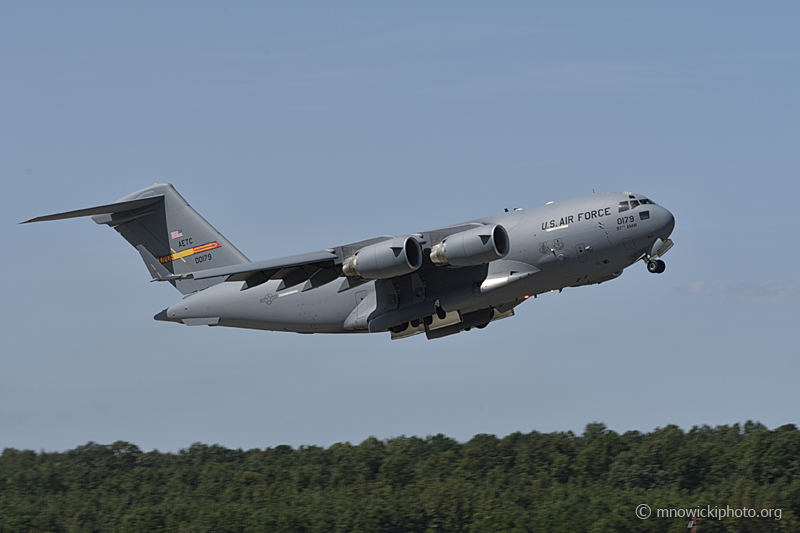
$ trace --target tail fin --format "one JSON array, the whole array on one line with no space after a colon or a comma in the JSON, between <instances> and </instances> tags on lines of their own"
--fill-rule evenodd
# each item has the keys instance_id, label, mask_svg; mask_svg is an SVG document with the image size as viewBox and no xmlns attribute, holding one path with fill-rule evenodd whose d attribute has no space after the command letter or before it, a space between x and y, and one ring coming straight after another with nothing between
<instances>
[{"instance_id":1,"label":"tail fin","mask_svg":"<svg viewBox=\"0 0 800 533\"><path fill-rule=\"evenodd\" d=\"M208 269L248 263L248 259L192 208L171 184L157 184L126 196L112 204L31 219L25 222L56 220L91 215L96 224L105 224L112 227L139 251L153 279L162 279L166 274L179 275ZM223 278L212 278L201 280L178 280L170 281L181 293L187 294L201 290L221 282Z\"/></svg>"}]
</instances>

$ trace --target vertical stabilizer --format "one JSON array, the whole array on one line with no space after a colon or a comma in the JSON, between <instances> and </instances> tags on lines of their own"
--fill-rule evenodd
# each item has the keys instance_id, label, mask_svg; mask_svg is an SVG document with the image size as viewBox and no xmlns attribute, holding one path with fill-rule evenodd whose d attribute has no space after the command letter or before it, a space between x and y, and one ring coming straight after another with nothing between
<instances>
[{"instance_id":1,"label":"vertical stabilizer","mask_svg":"<svg viewBox=\"0 0 800 533\"><path fill-rule=\"evenodd\" d=\"M214 268L233 266L250 262L247 258L188 204L171 184L156 184L126 196L111 204L35 218L25 222L57 220L91 215L96 223L111 226L139 251L152 277L157 280L170 275L186 274ZM185 280L169 281L182 293L187 295L224 281L222 277L200 280Z\"/></svg>"},{"instance_id":2,"label":"vertical stabilizer","mask_svg":"<svg viewBox=\"0 0 800 533\"><path fill-rule=\"evenodd\" d=\"M162 200L143 208L93 216L94 222L111 226L134 247L142 246L171 274L185 274L208 269L235 265L250 262L245 256L190 206L171 184L157 184L121 198L117 203L121 203L153 197L161 197ZM182 280L171 282L183 294L199 291L222 281L221 277L204 280ZM152 277L158 278L158 271L148 265Z\"/></svg>"}]
</instances>

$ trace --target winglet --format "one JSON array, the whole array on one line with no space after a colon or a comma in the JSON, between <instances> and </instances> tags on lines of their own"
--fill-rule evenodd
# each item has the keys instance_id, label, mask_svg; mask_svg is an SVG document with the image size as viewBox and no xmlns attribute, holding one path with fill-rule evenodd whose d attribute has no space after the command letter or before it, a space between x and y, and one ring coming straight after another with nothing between
<instances>
[{"instance_id":1,"label":"winglet","mask_svg":"<svg viewBox=\"0 0 800 533\"><path fill-rule=\"evenodd\" d=\"M180 279L180 276L176 276L165 268L143 245L137 245L136 247L153 279L150 281L171 281Z\"/></svg>"}]
</instances>

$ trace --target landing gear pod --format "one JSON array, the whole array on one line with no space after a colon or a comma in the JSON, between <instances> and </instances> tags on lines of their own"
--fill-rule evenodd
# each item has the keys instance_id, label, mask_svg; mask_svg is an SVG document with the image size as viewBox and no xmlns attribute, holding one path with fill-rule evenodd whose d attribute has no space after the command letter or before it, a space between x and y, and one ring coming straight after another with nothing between
<instances>
[{"instance_id":1,"label":"landing gear pod","mask_svg":"<svg viewBox=\"0 0 800 533\"><path fill-rule=\"evenodd\" d=\"M451 235L432 247L430 257L433 263L439 265L448 265L456 267L463 267L483 264L503 258L509 253L510 247L508 233L502 225L487 225Z\"/></svg>"},{"instance_id":2,"label":"landing gear pod","mask_svg":"<svg viewBox=\"0 0 800 533\"><path fill-rule=\"evenodd\" d=\"M346 259L342 265L343 275L350 277L360 277L366 279L385 279L408 274L415 271L421 267L423 255L421 247L418 241L411 237L400 237L371 245L361 249L354 255Z\"/></svg>"}]
</instances>

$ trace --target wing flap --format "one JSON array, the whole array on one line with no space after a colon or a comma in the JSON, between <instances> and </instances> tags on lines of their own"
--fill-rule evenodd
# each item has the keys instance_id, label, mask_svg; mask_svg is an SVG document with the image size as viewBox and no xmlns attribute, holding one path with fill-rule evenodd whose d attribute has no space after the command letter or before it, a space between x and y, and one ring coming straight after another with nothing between
<instances>
[{"instance_id":1,"label":"wing flap","mask_svg":"<svg viewBox=\"0 0 800 533\"><path fill-rule=\"evenodd\" d=\"M260 261L252 262L247 264L204 270L193 274L193 279L203 279L221 276L229 276L228 281L244 281L251 275L263 271L279 271L286 268L295 267L320 263L330 263L331 268L338 257L332 251L322 250L323 251L313 252Z\"/></svg>"}]
</instances>

